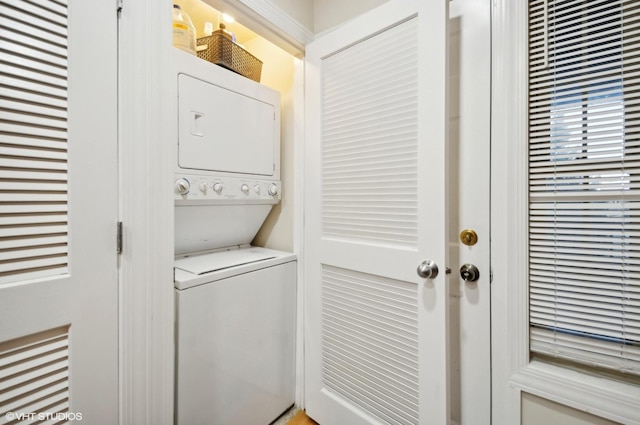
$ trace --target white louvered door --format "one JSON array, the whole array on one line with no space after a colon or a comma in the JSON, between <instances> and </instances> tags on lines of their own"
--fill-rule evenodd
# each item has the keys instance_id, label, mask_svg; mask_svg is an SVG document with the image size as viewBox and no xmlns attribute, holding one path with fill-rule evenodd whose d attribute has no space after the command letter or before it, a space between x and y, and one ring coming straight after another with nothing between
<instances>
[{"instance_id":1,"label":"white louvered door","mask_svg":"<svg viewBox=\"0 0 640 425\"><path fill-rule=\"evenodd\" d=\"M116 240L117 201L117 27L115 3L74 0L0 0L0 423L66 423L80 420L93 424L118 424L118 294Z\"/></svg>"},{"instance_id":2,"label":"white louvered door","mask_svg":"<svg viewBox=\"0 0 640 425\"><path fill-rule=\"evenodd\" d=\"M447 180L447 39L448 0L425 1L393 0L316 39L306 50L306 134L305 217L306 381L305 402L308 414L323 425L394 424L449 424L449 278L444 269L448 265ZM425 259L435 260L441 272L435 279L421 279L416 272L417 266Z\"/></svg>"}]
</instances>

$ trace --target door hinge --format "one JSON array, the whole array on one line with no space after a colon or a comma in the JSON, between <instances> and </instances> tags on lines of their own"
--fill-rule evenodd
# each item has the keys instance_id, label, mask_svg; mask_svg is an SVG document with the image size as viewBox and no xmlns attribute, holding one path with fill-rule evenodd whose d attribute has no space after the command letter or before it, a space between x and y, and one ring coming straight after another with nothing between
<instances>
[{"instance_id":1,"label":"door hinge","mask_svg":"<svg viewBox=\"0 0 640 425\"><path fill-rule=\"evenodd\" d=\"M117 224L117 232L116 243L117 245L116 250L117 254L121 254L122 253L123 245L123 224L120 220Z\"/></svg>"}]
</instances>

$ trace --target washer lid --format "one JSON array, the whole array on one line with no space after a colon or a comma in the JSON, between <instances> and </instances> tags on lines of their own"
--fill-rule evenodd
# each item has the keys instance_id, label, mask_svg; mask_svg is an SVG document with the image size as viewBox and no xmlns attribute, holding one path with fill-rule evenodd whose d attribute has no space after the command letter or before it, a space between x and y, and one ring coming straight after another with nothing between
<instances>
[{"instance_id":1,"label":"washer lid","mask_svg":"<svg viewBox=\"0 0 640 425\"><path fill-rule=\"evenodd\" d=\"M239 266L267 260L275 258L273 254L256 249L240 249L193 256L179 259L175 261L174 267L196 275L200 275Z\"/></svg>"}]
</instances>

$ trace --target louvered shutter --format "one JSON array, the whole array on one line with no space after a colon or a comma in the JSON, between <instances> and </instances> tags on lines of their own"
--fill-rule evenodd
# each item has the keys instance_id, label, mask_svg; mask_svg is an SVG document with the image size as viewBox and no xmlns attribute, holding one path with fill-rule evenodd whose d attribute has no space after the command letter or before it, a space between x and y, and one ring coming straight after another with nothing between
<instances>
[{"instance_id":1,"label":"louvered shutter","mask_svg":"<svg viewBox=\"0 0 640 425\"><path fill-rule=\"evenodd\" d=\"M378 35L375 41L359 44L351 48L348 54L337 54L324 60L323 147L323 193L322 214L323 232L324 236L367 243L414 248L417 243L417 208L418 198L416 182L418 173L417 152L417 130L416 119L418 93L416 89L417 49L415 22L411 21ZM381 57L394 59L380 61Z\"/></svg>"},{"instance_id":2,"label":"louvered shutter","mask_svg":"<svg viewBox=\"0 0 640 425\"><path fill-rule=\"evenodd\" d=\"M640 2L633 0L531 0L529 20L529 158L530 346L533 353L640 375L640 26Z\"/></svg>"},{"instance_id":3,"label":"louvered shutter","mask_svg":"<svg viewBox=\"0 0 640 425\"><path fill-rule=\"evenodd\" d=\"M0 284L59 274L67 273L67 9L65 1L28 2L24 1L0 1L0 248Z\"/></svg>"}]
</instances>

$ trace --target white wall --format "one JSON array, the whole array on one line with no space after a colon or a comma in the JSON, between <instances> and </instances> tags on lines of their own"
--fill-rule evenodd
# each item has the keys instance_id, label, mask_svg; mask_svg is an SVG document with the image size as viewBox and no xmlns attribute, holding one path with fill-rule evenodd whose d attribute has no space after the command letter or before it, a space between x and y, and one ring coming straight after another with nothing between
<instances>
[{"instance_id":1,"label":"white wall","mask_svg":"<svg viewBox=\"0 0 640 425\"><path fill-rule=\"evenodd\" d=\"M527 393L522 393L522 425L538 425L542 424L547 425L614 425L616 423L586 413Z\"/></svg>"},{"instance_id":2,"label":"white wall","mask_svg":"<svg viewBox=\"0 0 640 425\"><path fill-rule=\"evenodd\" d=\"M282 104L281 113L281 167L282 195L281 202L274 207L254 240L254 245L291 252L293 251L293 234L294 160L294 141L293 95L294 71L294 58L276 46L260 37L256 37L244 44L245 48L263 61L261 83L280 92Z\"/></svg>"},{"instance_id":3,"label":"white wall","mask_svg":"<svg viewBox=\"0 0 640 425\"><path fill-rule=\"evenodd\" d=\"M271 2L282 10L309 30L314 31L314 0L271 0Z\"/></svg>"},{"instance_id":4,"label":"white wall","mask_svg":"<svg viewBox=\"0 0 640 425\"><path fill-rule=\"evenodd\" d=\"M347 1L341 0L313 0L314 28L314 32L317 34L321 33L346 21L388 1L389 0L351 0Z\"/></svg>"}]
</instances>

